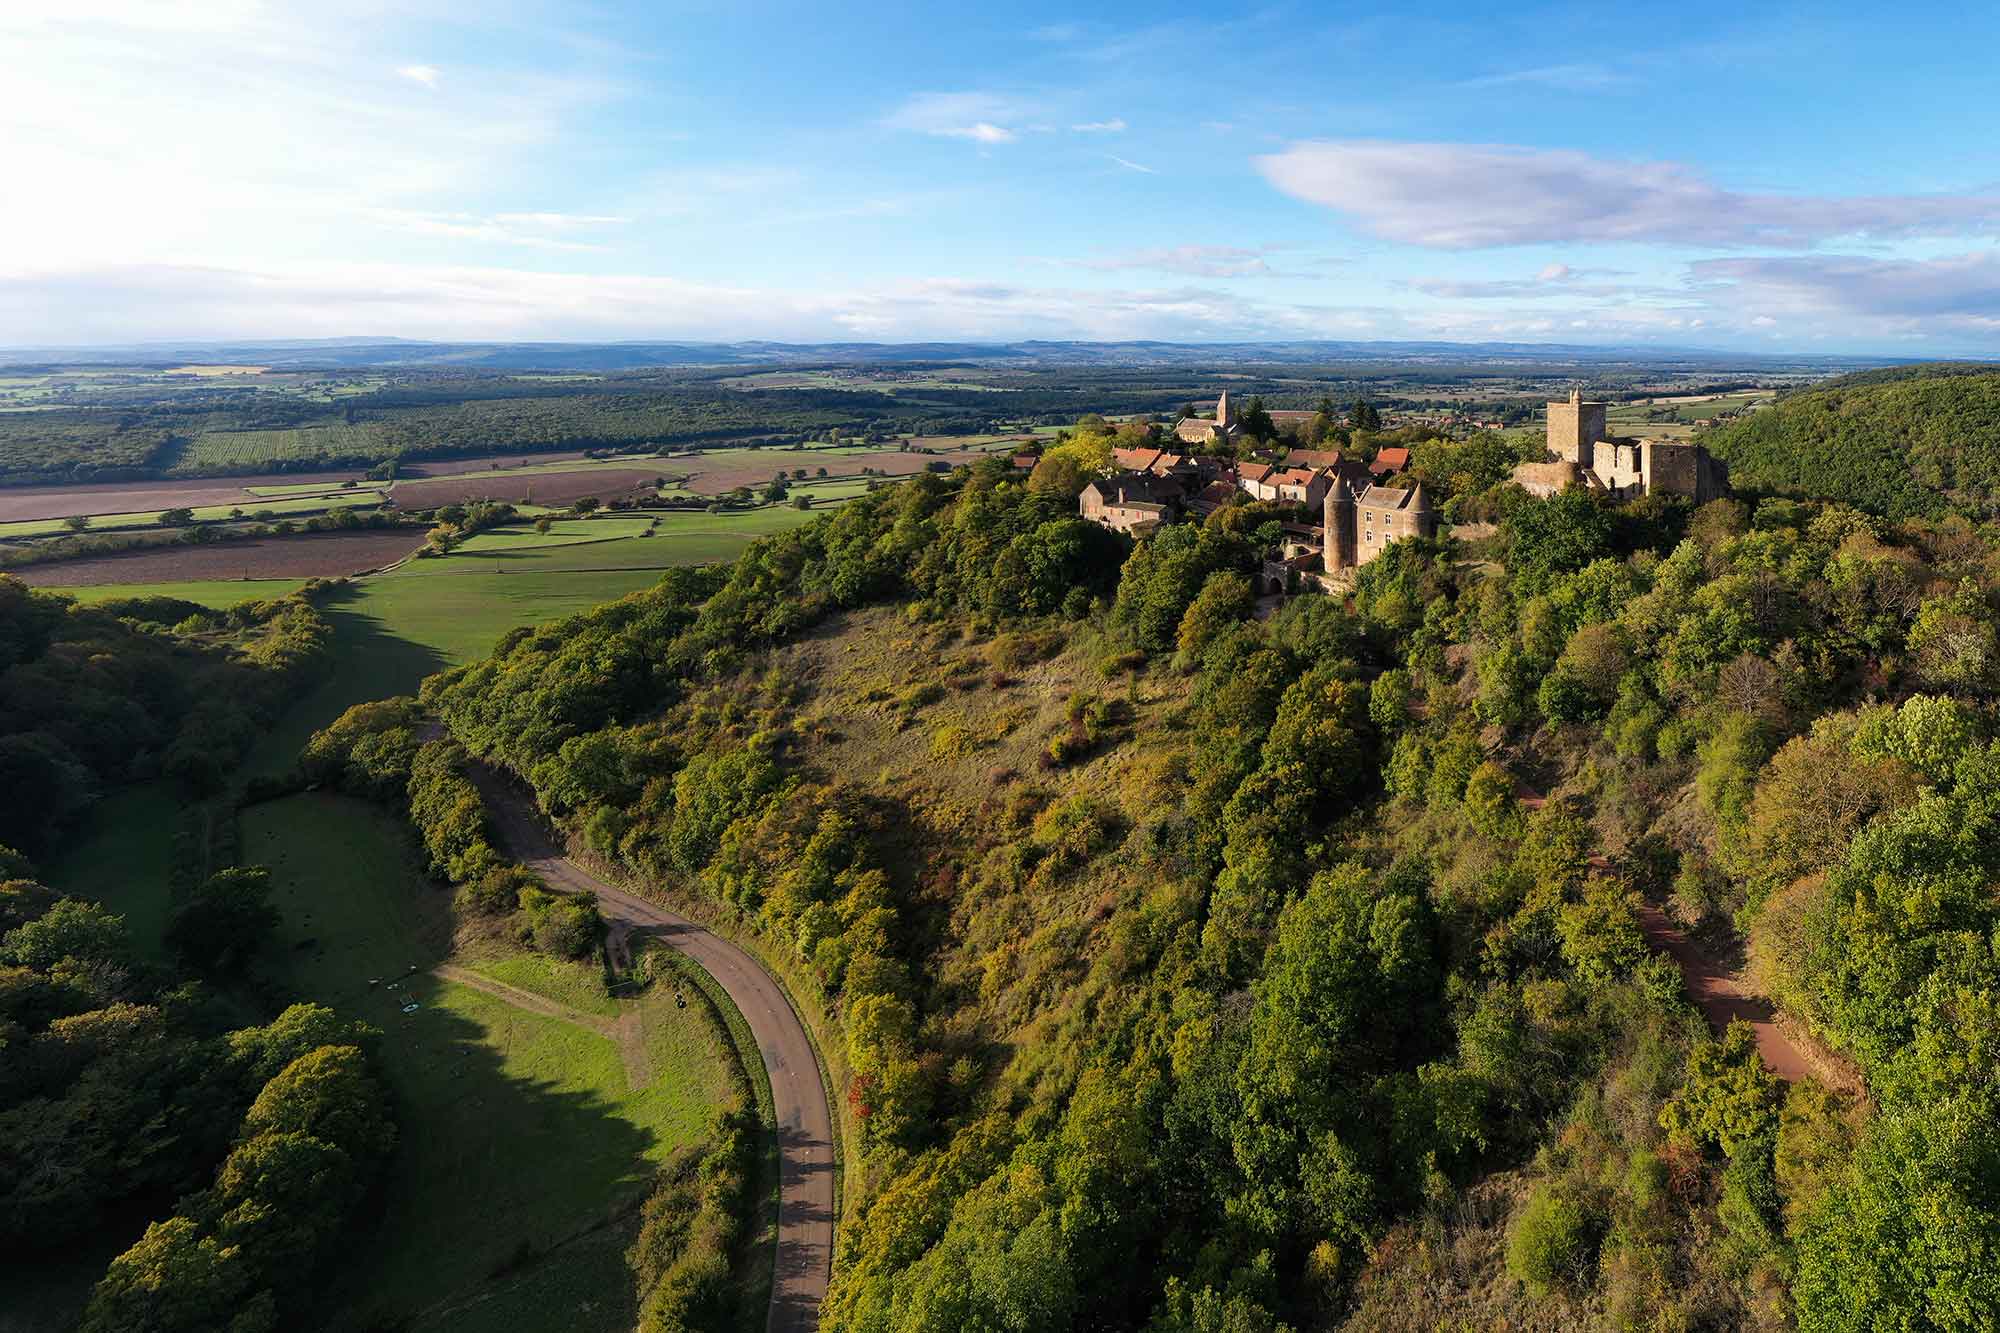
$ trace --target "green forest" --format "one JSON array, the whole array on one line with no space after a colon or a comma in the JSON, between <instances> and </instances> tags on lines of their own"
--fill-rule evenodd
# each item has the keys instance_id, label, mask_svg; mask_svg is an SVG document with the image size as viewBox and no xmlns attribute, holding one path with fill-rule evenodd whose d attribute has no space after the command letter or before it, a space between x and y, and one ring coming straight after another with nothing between
<instances>
[{"instance_id":1,"label":"green forest","mask_svg":"<svg viewBox=\"0 0 2000 1333\"><path fill-rule=\"evenodd\" d=\"M1985 364L1942 364L1887 369L1846 375L1780 399L1776 405L1706 433L1701 441L1730 465L1732 483L1799 497L1842 500L1893 518L1936 517L1955 511L1977 518L1990 518L2000 497L2000 458L1990 445L2000 426L2000 370Z\"/></svg>"},{"instance_id":2,"label":"green forest","mask_svg":"<svg viewBox=\"0 0 2000 1333\"><path fill-rule=\"evenodd\" d=\"M754 926L770 953L808 968L842 1034L833 1058L862 1166L822 1322L835 1330L1489 1327L1498 1320L1628 1328L1975 1329L2000 1307L2000 1086L2000 908L1995 901L1994 548L1963 521L1888 520L1845 505L1779 499L1620 511L1579 492L1510 508L1488 550L1410 541L1367 567L1351 603L1308 597L1253 619L1245 572L1257 549L1235 512L1162 532L1121 558L1068 505L985 464L949 480L926 476L756 546L732 567L673 571L654 590L506 639L489 660L432 678L421 699L472 755L514 773L579 842L648 883L699 895ZM1711 1033L1645 928L1654 917L1747 958L1813 1065L1781 1083L1743 1025Z\"/></svg>"},{"instance_id":3,"label":"green forest","mask_svg":"<svg viewBox=\"0 0 2000 1333\"><path fill-rule=\"evenodd\" d=\"M794 988L839 1103L844 1199L822 1328L847 1331L1121 1329L1166 1333L1510 1327L1847 1331L1989 1330L2000 1292L2000 542L1966 516L1789 495L1617 505L1577 489L1538 502L1503 484L1512 450L1484 438L1419 444L1412 466L1482 538L1402 541L1363 569L1350 595L1256 604L1252 581L1281 511L1241 502L1134 543L1077 519L1069 469L1045 465L1025 481L1000 458L868 493L721 564L672 568L652 587L563 620L508 632L488 658L430 676L417 697L358 705L313 738L290 776L235 790L238 757L330 664L321 588L220 612L159 596L81 606L0 576L0 841L0 1177L0 1226L22 1256L111 1230L139 1237L96 1279L82 1326L101 1331L305 1327L333 1255L369 1225L400 1130L376 1030L272 983L270 875L235 859L201 811L305 789L346 792L394 811L459 925L554 960L610 960L598 911L505 856L486 791L511 781L596 865L735 932ZM621 1261L645 1331L761 1326L748 1264L766 1189L754 1110L742 1101L660 1166ZM191 799L160 946L35 871L102 794L158 779ZM1741 980L1743 1020L1712 1027L1682 971L1691 957Z\"/></svg>"}]
</instances>

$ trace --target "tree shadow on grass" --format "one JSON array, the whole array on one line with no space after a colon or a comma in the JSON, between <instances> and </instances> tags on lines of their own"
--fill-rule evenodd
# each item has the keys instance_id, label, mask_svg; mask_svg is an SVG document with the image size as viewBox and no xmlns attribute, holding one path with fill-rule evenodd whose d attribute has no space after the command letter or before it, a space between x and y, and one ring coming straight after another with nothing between
<instances>
[{"instance_id":1,"label":"tree shadow on grass","mask_svg":"<svg viewBox=\"0 0 2000 1333\"><path fill-rule=\"evenodd\" d=\"M500 1002L447 995L447 984L420 972L359 1014L384 1029L383 1062L398 1101L399 1141L375 1206L362 1222L325 1301L329 1330L431 1327L447 1321L455 1328L505 1327L531 1315L531 1326L610 1330L630 1327L636 1314L629 1276L607 1288L603 1272L579 1289L569 1265L540 1259L601 1231L642 1199L652 1180L653 1131L627 1121L598 1090L567 1088L549 1079L510 1073L481 1023L452 1007ZM578 1031L579 1041L604 1040Z\"/></svg>"},{"instance_id":2,"label":"tree shadow on grass","mask_svg":"<svg viewBox=\"0 0 2000 1333\"><path fill-rule=\"evenodd\" d=\"M436 649L395 635L380 618L340 604L353 596L345 589L338 589L319 609L333 627L332 672L308 693L290 706L253 750L244 764L245 776L275 776L288 772L313 733L326 726L354 704L414 693L424 678L452 665Z\"/></svg>"},{"instance_id":3,"label":"tree shadow on grass","mask_svg":"<svg viewBox=\"0 0 2000 1333\"><path fill-rule=\"evenodd\" d=\"M254 807L245 814L245 857L271 867L278 925L274 962L286 996L318 1002L381 1030L380 1062L396 1106L399 1141L378 1196L335 1263L315 1326L344 1330L433 1327L440 1311L466 1308L452 1328L577 1328L619 1328L632 1299L628 1281L595 1280L580 1294L565 1263L534 1264L536 1257L588 1233L643 1196L651 1182L656 1133L633 1119L618 1051L608 1039L443 980L431 972L453 948L448 889L413 872L408 829L394 816L349 797L309 792ZM510 1325L482 1323L481 1310L527 1307L543 1312Z\"/></svg>"}]
</instances>

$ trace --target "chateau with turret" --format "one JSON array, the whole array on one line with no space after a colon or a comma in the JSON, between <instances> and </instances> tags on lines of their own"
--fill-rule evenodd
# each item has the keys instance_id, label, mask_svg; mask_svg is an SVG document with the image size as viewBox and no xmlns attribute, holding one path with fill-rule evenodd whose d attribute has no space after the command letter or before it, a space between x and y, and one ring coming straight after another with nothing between
<instances>
[{"instance_id":1,"label":"chateau with turret","mask_svg":"<svg viewBox=\"0 0 2000 1333\"><path fill-rule=\"evenodd\" d=\"M1437 516L1420 482L1405 489L1369 483L1357 492L1351 482L1340 477L1322 500L1323 568L1328 575L1346 576L1383 554L1395 542L1409 538L1430 538L1436 534Z\"/></svg>"}]
</instances>

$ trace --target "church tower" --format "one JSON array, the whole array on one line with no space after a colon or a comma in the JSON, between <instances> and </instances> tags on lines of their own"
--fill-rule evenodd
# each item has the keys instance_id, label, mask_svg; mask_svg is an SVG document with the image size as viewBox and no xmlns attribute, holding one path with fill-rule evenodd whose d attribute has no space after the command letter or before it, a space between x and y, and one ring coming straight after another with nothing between
<instances>
[{"instance_id":1,"label":"church tower","mask_svg":"<svg viewBox=\"0 0 2000 1333\"><path fill-rule=\"evenodd\" d=\"M1345 477L1337 477L1323 500L1323 565L1326 572L1335 573L1352 569L1356 566L1355 498Z\"/></svg>"},{"instance_id":2,"label":"church tower","mask_svg":"<svg viewBox=\"0 0 2000 1333\"><path fill-rule=\"evenodd\" d=\"M1225 388L1220 394L1216 410L1215 422L1225 433L1235 424L1227 390Z\"/></svg>"}]
</instances>

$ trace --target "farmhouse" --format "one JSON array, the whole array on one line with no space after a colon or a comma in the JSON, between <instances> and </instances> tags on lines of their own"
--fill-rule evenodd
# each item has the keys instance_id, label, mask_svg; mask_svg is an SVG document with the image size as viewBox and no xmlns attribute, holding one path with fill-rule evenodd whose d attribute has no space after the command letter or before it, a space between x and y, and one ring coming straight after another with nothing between
<instances>
[{"instance_id":1,"label":"farmhouse","mask_svg":"<svg viewBox=\"0 0 2000 1333\"><path fill-rule=\"evenodd\" d=\"M1115 477L1089 483L1079 495L1079 517L1115 531L1136 535L1143 535L1178 518L1182 502L1182 488L1178 479L1128 471Z\"/></svg>"},{"instance_id":2,"label":"farmhouse","mask_svg":"<svg viewBox=\"0 0 2000 1333\"><path fill-rule=\"evenodd\" d=\"M1410 463L1410 450L1406 447L1396 446L1381 449L1367 467L1369 471L1376 479L1381 479L1407 469Z\"/></svg>"}]
</instances>

